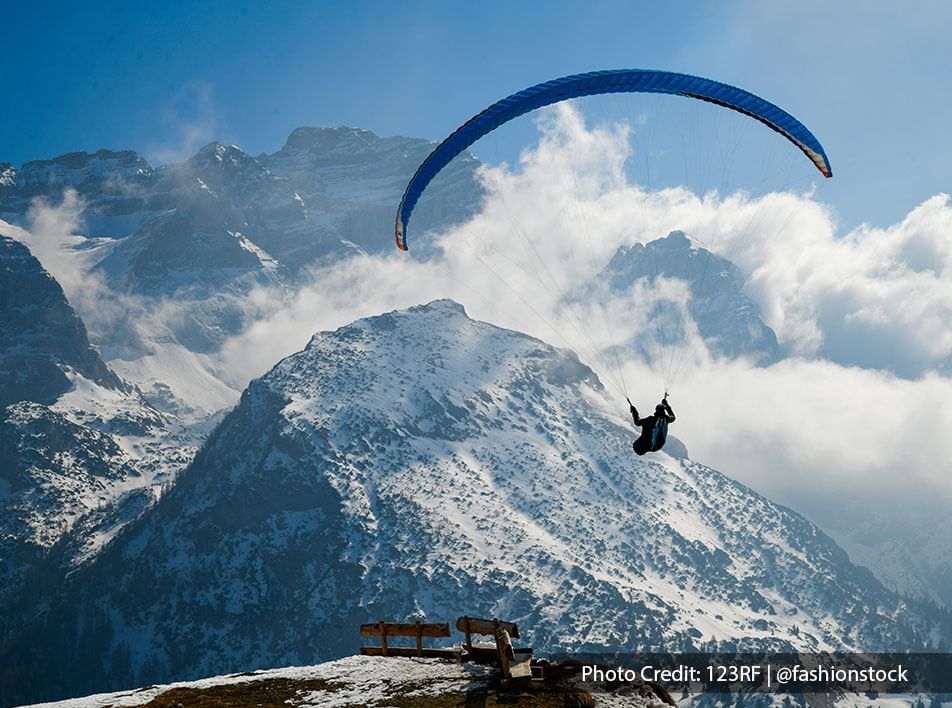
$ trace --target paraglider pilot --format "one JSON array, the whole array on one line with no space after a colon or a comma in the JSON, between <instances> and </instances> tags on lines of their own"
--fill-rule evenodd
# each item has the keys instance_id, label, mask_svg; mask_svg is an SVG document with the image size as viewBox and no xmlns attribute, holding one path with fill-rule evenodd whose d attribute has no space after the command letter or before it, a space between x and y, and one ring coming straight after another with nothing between
<instances>
[{"instance_id":1,"label":"paraglider pilot","mask_svg":"<svg viewBox=\"0 0 952 708\"><path fill-rule=\"evenodd\" d=\"M660 451L666 442L668 424L675 421L675 415L667 400L667 393L656 407L654 414L640 419L637 408L628 400L634 424L642 428L640 436L632 445L634 451L638 456L643 455L650 451Z\"/></svg>"}]
</instances>

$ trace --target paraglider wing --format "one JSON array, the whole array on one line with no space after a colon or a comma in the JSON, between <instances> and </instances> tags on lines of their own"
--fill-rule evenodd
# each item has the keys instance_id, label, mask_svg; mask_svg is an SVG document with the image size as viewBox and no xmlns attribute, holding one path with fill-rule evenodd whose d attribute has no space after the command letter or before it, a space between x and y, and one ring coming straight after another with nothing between
<instances>
[{"instance_id":1,"label":"paraglider wing","mask_svg":"<svg viewBox=\"0 0 952 708\"><path fill-rule=\"evenodd\" d=\"M824 176L831 177L832 172L829 161L820 143L808 129L795 118L775 105L742 89L704 78L674 72L626 69L589 72L556 79L523 90L493 104L466 122L436 147L419 167L407 186L397 213L395 229L396 244L402 250L407 250L407 230L410 217L416 204L429 182L454 158L480 138L506 122L538 108L572 98L598 94L633 92L672 94L703 100L740 112L758 120L785 137L804 152Z\"/></svg>"}]
</instances>

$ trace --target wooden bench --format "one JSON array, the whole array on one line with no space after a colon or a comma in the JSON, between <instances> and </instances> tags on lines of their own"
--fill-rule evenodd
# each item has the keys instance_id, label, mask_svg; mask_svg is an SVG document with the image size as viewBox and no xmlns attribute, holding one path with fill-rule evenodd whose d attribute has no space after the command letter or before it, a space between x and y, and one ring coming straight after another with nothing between
<instances>
[{"instance_id":1,"label":"wooden bench","mask_svg":"<svg viewBox=\"0 0 952 708\"><path fill-rule=\"evenodd\" d=\"M532 657L532 648L513 648L512 638L519 638L517 624L496 619L489 620L463 616L456 621L456 628L465 634L466 641L465 646L468 657L477 662L498 662L504 679L532 677L531 661ZM493 636L495 642L490 644L473 643L472 638L473 634Z\"/></svg>"},{"instance_id":2,"label":"wooden bench","mask_svg":"<svg viewBox=\"0 0 952 708\"><path fill-rule=\"evenodd\" d=\"M360 637L379 637L380 646L369 646L361 647L361 654L372 656L396 656L452 659L459 662L463 649L456 647L423 647L423 637L451 637L449 623L390 623L382 622L362 624L360 630ZM416 637L415 647L401 646L390 646L388 637Z\"/></svg>"}]
</instances>

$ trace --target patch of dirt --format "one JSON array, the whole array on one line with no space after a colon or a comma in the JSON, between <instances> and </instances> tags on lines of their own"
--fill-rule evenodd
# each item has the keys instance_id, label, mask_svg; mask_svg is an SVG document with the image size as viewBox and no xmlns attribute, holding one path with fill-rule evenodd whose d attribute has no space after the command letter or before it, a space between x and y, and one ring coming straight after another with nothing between
<instances>
[{"instance_id":1,"label":"patch of dirt","mask_svg":"<svg viewBox=\"0 0 952 708\"><path fill-rule=\"evenodd\" d=\"M340 684L318 679L298 679L274 678L201 688L180 687L171 689L161 694L145 705L151 708L215 708L248 706L254 708L287 708L291 705L298 705L308 693L318 691L335 692L343 688Z\"/></svg>"}]
</instances>

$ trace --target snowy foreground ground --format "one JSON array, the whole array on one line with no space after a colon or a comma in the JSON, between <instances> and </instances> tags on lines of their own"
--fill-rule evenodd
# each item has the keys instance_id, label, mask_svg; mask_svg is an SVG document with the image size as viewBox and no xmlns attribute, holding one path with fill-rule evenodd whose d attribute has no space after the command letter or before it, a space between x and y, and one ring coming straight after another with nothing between
<instances>
[{"instance_id":1,"label":"snowy foreground ground","mask_svg":"<svg viewBox=\"0 0 952 708\"><path fill-rule=\"evenodd\" d=\"M435 659L352 656L341 660L310 666L257 671L90 696L38 705L61 708L101 708L125 706L255 706L266 708L273 706L336 708L366 706L495 706L500 704L523 706L589 706L649 708L667 708L667 704L648 691L630 688L609 693L585 690L595 688L580 683L570 687L529 690L506 690L499 688L494 668L470 664L456 664ZM821 696L818 704L843 708L908 708L918 703L920 695L896 695L871 699L865 695L847 694L829 700L830 696ZM714 696L681 697L679 706L729 705L730 701L718 702ZM769 696L770 700L756 703L762 708L784 705L784 696ZM929 697L921 696L926 706L930 704Z\"/></svg>"},{"instance_id":2,"label":"snowy foreground ground","mask_svg":"<svg viewBox=\"0 0 952 708\"><path fill-rule=\"evenodd\" d=\"M227 694L232 700L222 701L220 705L243 705L242 694L247 696L249 706L276 703L297 706L333 707L390 705L394 698L424 698L457 693L463 698L468 691L486 687L493 672L490 668L469 664L456 664L435 659L352 656L341 660L310 666L258 671L148 687L135 690L89 696L41 705L62 708L95 708L111 706L145 706L157 701L164 705L180 701L185 705L195 705L189 698L198 698L197 692L218 693L217 698L225 698L225 692L212 690L227 687L235 689ZM272 684L270 700L264 696L267 684Z\"/></svg>"}]
</instances>

